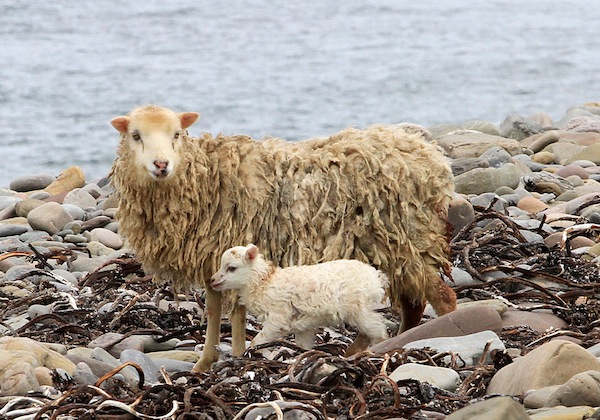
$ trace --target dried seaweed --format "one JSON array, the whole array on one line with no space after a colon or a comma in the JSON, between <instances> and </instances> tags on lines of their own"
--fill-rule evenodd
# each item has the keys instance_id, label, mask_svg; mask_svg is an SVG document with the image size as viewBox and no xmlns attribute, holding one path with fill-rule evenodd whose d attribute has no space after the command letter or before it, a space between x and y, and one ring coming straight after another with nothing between
<instances>
[{"instance_id":1,"label":"dried seaweed","mask_svg":"<svg viewBox=\"0 0 600 420\"><path fill-rule=\"evenodd\" d=\"M316 419L431 418L431 413L448 414L484 396L487 386L495 372L512 361L505 352L491 352L489 365L483 355L477 365L467 369L458 355L423 349L398 350L381 356L366 352L347 359L342 355L356 333L340 325L337 336L320 331L315 349L306 351L285 340L250 348L239 358L224 356L210 371L198 374L187 372L170 375L163 371L158 383L145 385L142 370L133 363L124 364L91 385L80 385L64 375L54 375L58 395L35 394L0 401L0 417L12 419L22 416L33 419L242 419L253 410L261 408L272 410L265 418L279 418L291 411ZM569 324L567 328L541 333L523 325L507 327L499 335L505 345L526 352L559 335L577 338L586 347L600 342L600 306L598 299L600 272L598 264L585 255L575 255L568 250L567 239L551 250L543 244L527 244L521 228L503 214L481 209L475 220L457 235L451 245L454 264L470 272L480 283L455 287L458 296L479 299L497 298L520 310L550 309ZM7 335L27 337L43 342L62 343L70 347L85 346L92 340L108 332L122 333L124 338L141 334L153 336L158 342L176 338L203 345L205 325L202 312L185 309L184 305L159 306L154 303L171 293L158 287L142 272L139 262L129 255L107 263L81 281L79 287L71 293L61 292L48 281L27 282L28 298L4 299L0 313ZM399 366L410 362L455 369L463 380L454 393L414 380L390 381L389 374ZM51 305L51 313L38 316L14 330L7 327L5 320L27 311L28 306L35 304ZM80 249L47 255L28 254L42 272L47 272L46 262L53 258L68 262L77 257ZM136 387L122 382L116 374L126 366L133 366L139 372L139 382ZM229 324L223 324L221 342L230 340ZM183 302L188 299L202 304L202 294L177 298ZM250 319L247 334L250 339L258 329ZM383 315L398 323L397 315L385 308ZM532 232L543 235L542 222ZM594 230L571 232L594 235ZM108 351L117 340L104 346Z\"/></svg>"}]
</instances>

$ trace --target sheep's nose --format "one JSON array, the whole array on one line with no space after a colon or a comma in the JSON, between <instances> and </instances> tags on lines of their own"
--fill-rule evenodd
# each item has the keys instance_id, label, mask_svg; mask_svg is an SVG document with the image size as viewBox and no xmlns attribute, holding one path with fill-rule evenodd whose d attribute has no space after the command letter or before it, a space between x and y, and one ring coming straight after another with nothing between
<instances>
[{"instance_id":1,"label":"sheep's nose","mask_svg":"<svg viewBox=\"0 0 600 420\"><path fill-rule=\"evenodd\" d=\"M156 160L153 162L156 169L155 173L158 175L166 175L167 173L167 169L169 162L164 160Z\"/></svg>"}]
</instances>

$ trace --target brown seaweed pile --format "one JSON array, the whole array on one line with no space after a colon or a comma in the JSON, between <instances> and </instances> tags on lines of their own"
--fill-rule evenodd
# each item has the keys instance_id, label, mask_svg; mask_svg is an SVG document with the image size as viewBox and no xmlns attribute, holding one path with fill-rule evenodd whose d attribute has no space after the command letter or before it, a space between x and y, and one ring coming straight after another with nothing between
<instances>
[{"instance_id":1,"label":"brown seaweed pile","mask_svg":"<svg viewBox=\"0 0 600 420\"><path fill-rule=\"evenodd\" d=\"M209 372L169 374L163 372L159 383L144 386L143 371L130 361L101 378L93 385L79 385L70 378L56 374L57 394L0 399L0 418L57 419L242 419L253 410L263 409L263 418L281 419L288 412L294 412L299 419L380 419L398 417L413 419L440 418L484 396L487 385L496 371L511 361L507 354L491 354L492 364L485 364L485 356L477 366L467 368L458 355L427 350L403 349L382 355L365 352L348 359L341 356L356 333L340 326L336 337L321 331L315 349L306 352L288 341L280 341L250 349L240 358L224 356ZM513 220L500 213L480 208L474 221L459 232L451 243L453 263L481 281L476 284L455 287L458 296L477 300L495 298L521 310L549 309L568 323L568 329L541 334L524 325L505 328L500 337L507 347L520 348L523 354L557 335L579 338L584 348L600 342L600 266L588 255L573 255L568 242L576 235L597 235L595 224L563 231L563 241L554 248L527 241ZM52 312L33 319L8 335L31 338L41 342L64 344L69 347L84 346L106 332L120 333L127 337L140 334L152 334L158 342L174 338L202 344L205 331L205 323L201 313L174 304L164 309L153 303L170 294L157 286L142 272L139 262L130 255L124 255L86 276L78 287L86 293L70 294L58 291L49 281L29 282L26 277L13 281L17 286L27 288L32 294L24 299L1 295L0 321L24 313L33 304L52 305ZM454 393L414 380L393 381L388 376L395 368L408 362L453 368L459 373L463 383ZM37 264L39 271L49 275L49 258L68 263L84 250L78 249L42 255L33 249L28 257ZM138 387L133 387L113 376L126 366L135 366L140 376ZM221 340L227 342L230 338L229 324L224 324ZM96 310L107 302L113 302L111 309L101 314ZM259 327L250 324L247 332L249 340ZM533 231L545 237L542 220ZM385 316L399 323L395 314L384 309ZM202 307L203 295L191 296Z\"/></svg>"}]
</instances>

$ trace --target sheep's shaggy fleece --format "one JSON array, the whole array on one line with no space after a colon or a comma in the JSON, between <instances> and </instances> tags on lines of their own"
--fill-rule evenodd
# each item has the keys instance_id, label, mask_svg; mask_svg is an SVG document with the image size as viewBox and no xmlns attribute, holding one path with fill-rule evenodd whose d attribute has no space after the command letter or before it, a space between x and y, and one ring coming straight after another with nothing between
<instances>
[{"instance_id":1,"label":"sheep's shaggy fleece","mask_svg":"<svg viewBox=\"0 0 600 420\"><path fill-rule=\"evenodd\" d=\"M253 344L260 344L283 338L292 331L296 336L296 343L305 348L312 348L315 329L321 326L334 326L346 322L354 326L374 343L387 339L387 332L383 316L374 311L373 307L384 299L388 278L384 273L367 264L354 260L336 260L313 265L295 266L280 268L265 260L253 244L231 248L224 253L221 259L221 269L211 278L211 286L216 290L238 290L241 303L264 324L262 330L253 340Z\"/></svg>"},{"instance_id":2,"label":"sheep's shaggy fleece","mask_svg":"<svg viewBox=\"0 0 600 420\"><path fill-rule=\"evenodd\" d=\"M292 142L275 139L257 141L245 136L212 136L204 132L199 139L183 135L177 140L179 161L172 174L160 181L138 175L133 169L135 157L126 135L122 135L112 173L112 179L118 195L120 228L148 272L180 289L200 285L219 269L219 258L226 249L241 243L255 243L269 260L280 266L310 264L337 259L356 259L372 264L389 276L391 304L398 309L401 294L415 301L436 300L440 269L449 272L447 210L453 188L453 181L449 164L437 147L429 142L424 131L409 125L375 125L363 130L350 128L328 137ZM133 110L130 114L165 112L164 108L150 106Z\"/></svg>"}]
</instances>

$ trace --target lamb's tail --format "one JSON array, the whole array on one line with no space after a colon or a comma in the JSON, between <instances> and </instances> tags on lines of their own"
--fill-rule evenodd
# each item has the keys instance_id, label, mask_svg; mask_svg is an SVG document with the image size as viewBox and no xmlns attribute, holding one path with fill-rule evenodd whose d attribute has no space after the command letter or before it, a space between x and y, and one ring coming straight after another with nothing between
<instances>
[{"instance_id":1,"label":"lamb's tail","mask_svg":"<svg viewBox=\"0 0 600 420\"><path fill-rule=\"evenodd\" d=\"M388 276L383 272L379 270L378 271L378 279L380 284L382 288L382 292L381 296L379 299L380 303L381 302L385 299L385 297L389 295L389 290L390 284Z\"/></svg>"}]
</instances>

